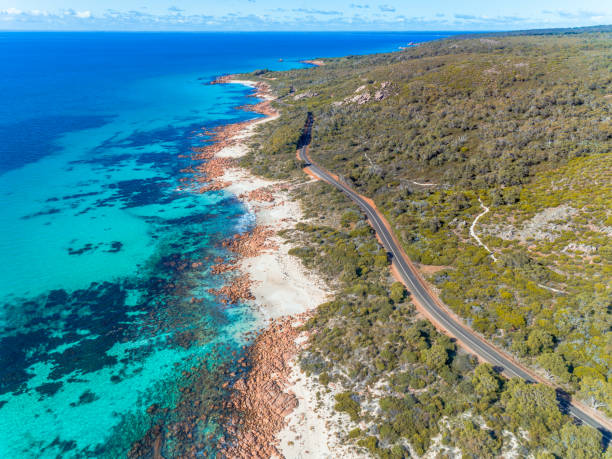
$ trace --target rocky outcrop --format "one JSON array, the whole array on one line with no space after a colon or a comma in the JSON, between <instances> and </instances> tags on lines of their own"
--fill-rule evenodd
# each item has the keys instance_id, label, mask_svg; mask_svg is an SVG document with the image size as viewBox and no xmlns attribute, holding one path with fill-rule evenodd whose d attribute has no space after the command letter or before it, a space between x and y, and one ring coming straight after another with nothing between
<instances>
[{"instance_id":1,"label":"rocky outcrop","mask_svg":"<svg viewBox=\"0 0 612 459\"><path fill-rule=\"evenodd\" d=\"M274 202L274 192L276 187L262 187L239 195L239 199L245 199L249 201L268 202Z\"/></svg>"},{"instance_id":2,"label":"rocky outcrop","mask_svg":"<svg viewBox=\"0 0 612 459\"><path fill-rule=\"evenodd\" d=\"M224 286L219 289L208 289L208 292L218 296L220 301L225 304L236 304L242 300L254 300L255 298L251 291L252 281L247 273L233 278L230 284Z\"/></svg>"},{"instance_id":3,"label":"rocky outcrop","mask_svg":"<svg viewBox=\"0 0 612 459\"><path fill-rule=\"evenodd\" d=\"M315 97L319 95L319 93L312 91L308 90L308 91L298 94L295 95L294 94L293 99L297 101L303 99Z\"/></svg>"},{"instance_id":4,"label":"rocky outcrop","mask_svg":"<svg viewBox=\"0 0 612 459\"><path fill-rule=\"evenodd\" d=\"M383 82L379 88L375 91L374 96L374 100L379 101L383 100L390 96L392 93L392 86L391 82Z\"/></svg>"},{"instance_id":5,"label":"rocky outcrop","mask_svg":"<svg viewBox=\"0 0 612 459\"><path fill-rule=\"evenodd\" d=\"M381 101L392 95L394 91L393 84L387 81L388 82L383 82L379 85L375 85L370 88L366 85L363 85L357 88L354 95L347 97L342 101L333 103L333 105L340 106L340 105L353 104L361 105L373 101Z\"/></svg>"},{"instance_id":6,"label":"rocky outcrop","mask_svg":"<svg viewBox=\"0 0 612 459\"><path fill-rule=\"evenodd\" d=\"M289 385L290 363L298 351L296 339L300 333L299 325L306 319L307 314L295 317L283 318L272 322L268 328L261 333L250 348L243 364L249 366L250 370L245 377L236 381L234 385L230 403L232 413L228 421L229 429L233 434L219 445L220 449L226 457L239 458L258 458L283 457L277 448L278 442L276 435L286 424L285 417L299 405L296 396L286 390Z\"/></svg>"},{"instance_id":7,"label":"rocky outcrop","mask_svg":"<svg viewBox=\"0 0 612 459\"><path fill-rule=\"evenodd\" d=\"M216 77L214 80L209 83L209 84L213 85L218 84L227 84L232 82L236 77L236 76L232 74L227 74L229 75L224 75Z\"/></svg>"},{"instance_id":8,"label":"rocky outcrop","mask_svg":"<svg viewBox=\"0 0 612 459\"><path fill-rule=\"evenodd\" d=\"M287 390L290 371L290 362L297 353L296 338L300 332L297 325L306 319L306 315L276 320L260 334L246 351L245 356L238 361L239 369L223 383L222 388L231 387L231 398L222 408L227 417L220 419L226 434L219 441L218 447L222 457L241 458L268 458L272 456L282 457L278 450L276 435L285 426L285 418L298 404L297 398ZM236 255L230 262L218 257L210 271L214 274L229 274L229 285L208 291L219 296L220 301L228 304L254 299L251 288L253 282L248 275L233 273L242 259L257 256L264 251L276 249L277 245L272 238L276 233L274 229L264 226L256 226L252 231L238 235L224 241L222 245ZM249 123L241 123L232 126L225 126L205 133L212 136L215 143L194 150L193 159L205 161L202 165L193 166L186 171L202 192L225 187L226 183L219 180L227 167L235 167L234 161L216 157L216 152L243 140L237 135ZM244 192L239 198L251 201L274 203L275 193L282 185L270 186ZM268 100L259 104L242 108L268 115L276 114ZM227 83L234 80L233 75L218 79L215 83ZM267 90L266 85L257 85L258 95ZM155 442L157 432L152 432L148 443Z\"/></svg>"},{"instance_id":9,"label":"rocky outcrop","mask_svg":"<svg viewBox=\"0 0 612 459\"><path fill-rule=\"evenodd\" d=\"M310 64L316 66L322 66L326 65L324 60L320 59L313 59L309 60L304 60L301 62L308 64Z\"/></svg>"},{"instance_id":10,"label":"rocky outcrop","mask_svg":"<svg viewBox=\"0 0 612 459\"><path fill-rule=\"evenodd\" d=\"M211 272L214 274L220 274L237 269L237 266L233 263L225 263L221 262L211 267Z\"/></svg>"},{"instance_id":11,"label":"rocky outcrop","mask_svg":"<svg viewBox=\"0 0 612 459\"><path fill-rule=\"evenodd\" d=\"M210 191L218 191L226 188L231 185L231 182L225 181L216 181L218 182L213 182L208 184L201 187L197 190L200 193L204 193Z\"/></svg>"},{"instance_id":12,"label":"rocky outcrop","mask_svg":"<svg viewBox=\"0 0 612 459\"><path fill-rule=\"evenodd\" d=\"M271 228L264 226L257 226L252 231L241 234L237 234L231 239L224 241L222 245L241 257L254 257L260 254L262 251L276 249L277 245L269 239L276 234Z\"/></svg>"},{"instance_id":13,"label":"rocky outcrop","mask_svg":"<svg viewBox=\"0 0 612 459\"><path fill-rule=\"evenodd\" d=\"M191 150L196 154L191 155L193 160L203 160L212 158L219 151L236 142L235 136L251 123L247 121L245 122L219 126L211 130L203 129L202 134L209 137L207 141L211 142L210 144L203 147L196 147Z\"/></svg>"},{"instance_id":14,"label":"rocky outcrop","mask_svg":"<svg viewBox=\"0 0 612 459\"><path fill-rule=\"evenodd\" d=\"M257 104L240 106L239 108L246 111L250 111L254 112L268 116L276 116L277 112L271 105L271 100L267 100L261 102ZM258 94L262 94L259 91ZM257 120L253 120L253 122Z\"/></svg>"},{"instance_id":15,"label":"rocky outcrop","mask_svg":"<svg viewBox=\"0 0 612 459\"><path fill-rule=\"evenodd\" d=\"M276 249L277 245L269 239L276 233L268 227L256 226L252 231L241 234L237 234L232 238L222 242L222 246L226 248L238 256L233 261L225 263L222 259L217 259L217 264L210 269L213 274L219 274L238 269L237 265L242 258L249 257L254 257L266 250ZM218 289L208 289L208 292L217 296L222 303L227 304L235 304L243 300L254 300L255 298L251 291L252 281L247 273L232 278L230 283Z\"/></svg>"},{"instance_id":16,"label":"rocky outcrop","mask_svg":"<svg viewBox=\"0 0 612 459\"><path fill-rule=\"evenodd\" d=\"M202 161L202 163L185 168L180 171L186 175L179 180L186 185L191 185L191 190L201 193L220 190L229 187L231 182L215 180L224 175L226 169L235 166L235 162L229 158L219 158L215 156L221 150L234 145L242 140L238 135L248 126L258 121L257 118L249 121L219 126L211 130L203 128L197 135L206 137L207 145L193 148L190 158L194 161ZM267 116L275 116L278 112L271 106L270 93L270 88L267 83L259 82L254 85L255 90L251 96L264 98L268 99L258 103L237 107L243 110L255 112ZM224 84L234 81L234 75L226 75L215 80L210 84ZM187 155L178 155L183 159ZM182 191L182 187L177 191Z\"/></svg>"},{"instance_id":17,"label":"rocky outcrop","mask_svg":"<svg viewBox=\"0 0 612 459\"><path fill-rule=\"evenodd\" d=\"M227 168L234 166L234 160L230 158L225 158L213 157L203 164L197 167L197 171L204 174L203 180L211 180L216 179L224 175ZM217 183L223 183L222 181Z\"/></svg>"},{"instance_id":18,"label":"rocky outcrop","mask_svg":"<svg viewBox=\"0 0 612 459\"><path fill-rule=\"evenodd\" d=\"M521 227L509 225L500 225L496 227L492 225L485 227L486 232L506 240L517 240L524 243L530 239L554 241L565 231L572 231L571 217L577 214L578 210L566 205L562 205L557 207L545 209L535 215L530 219L522 223Z\"/></svg>"}]
</instances>

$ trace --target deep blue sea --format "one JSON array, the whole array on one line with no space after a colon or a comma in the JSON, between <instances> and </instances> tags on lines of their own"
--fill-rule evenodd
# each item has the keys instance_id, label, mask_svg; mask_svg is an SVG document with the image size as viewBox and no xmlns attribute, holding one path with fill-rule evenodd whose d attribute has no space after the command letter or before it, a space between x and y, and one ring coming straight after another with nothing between
<instances>
[{"instance_id":1,"label":"deep blue sea","mask_svg":"<svg viewBox=\"0 0 612 459\"><path fill-rule=\"evenodd\" d=\"M147 456L157 447L166 458L195 452L213 453L216 440L223 432L218 420L228 393L223 384L237 374L245 333L261 326L246 303L227 308L206 291L224 284L226 277L209 273L215 258L230 258L219 242L251 227L254 219L235 197L225 192L193 193L176 191L191 149L207 140L204 129L259 116L235 108L253 102L249 89L239 85L207 85L216 75L265 68L277 70L300 67L302 59L397 50L402 45L445 37L446 33L0 33L0 393L0 458L104 457Z\"/></svg>"}]
</instances>

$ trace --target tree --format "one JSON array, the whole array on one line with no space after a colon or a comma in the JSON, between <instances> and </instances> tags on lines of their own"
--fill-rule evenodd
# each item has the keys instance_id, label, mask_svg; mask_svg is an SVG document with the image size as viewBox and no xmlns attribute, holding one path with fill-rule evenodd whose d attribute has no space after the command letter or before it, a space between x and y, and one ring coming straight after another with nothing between
<instances>
[{"instance_id":1,"label":"tree","mask_svg":"<svg viewBox=\"0 0 612 459\"><path fill-rule=\"evenodd\" d=\"M495 457L501 445L501 441L493 437L491 431L486 429L482 429L471 420L463 421L463 426L455 432L464 458L472 458L474 459L488 457Z\"/></svg>"},{"instance_id":2,"label":"tree","mask_svg":"<svg viewBox=\"0 0 612 459\"><path fill-rule=\"evenodd\" d=\"M549 436L551 432L559 429L562 422L562 415L559 410L555 392L553 388L539 384L529 384L519 379L511 379L508 384L508 388L503 394L503 399L507 412L515 426L521 426L529 430L531 444L541 444L544 439Z\"/></svg>"},{"instance_id":3,"label":"tree","mask_svg":"<svg viewBox=\"0 0 612 459\"><path fill-rule=\"evenodd\" d=\"M606 381L602 379L590 376L585 376L581 381L578 396L586 401L591 406L597 409L602 408L606 411L608 415L612 415L612 383Z\"/></svg>"},{"instance_id":4,"label":"tree","mask_svg":"<svg viewBox=\"0 0 612 459\"><path fill-rule=\"evenodd\" d=\"M529 348L532 355L536 355L542 352L548 351L552 349L554 345L554 339L552 335L545 331L541 329L534 329L529 335L527 340L527 344Z\"/></svg>"},{"instance_id":5,"label":"tree","mask_svg":"<svg viewBox=\"0 0 612 459\"><path fill-rule=\"evenodd\" d=\"M355 399L356 395L350 392L338 393L335 397L336 403L333 408L337 411L345 412L350 415L351 420L355 421L359 419L361 409L359 403Z\"/></svg>"},{"instance_id":6,"label":"tree","mask_svg":"<svg viewBox=\"0 0 612 459\"><path fill-rule=\"evenodd\" d=\"M448 354L446 349L443 345L439 344L435 344L427 350L423 351L424 363L425 361L426 365L433 369L438 369L445 365L448 358Z\"/></svg>"},{"instance_id":7,"label":"tree","mask_svg":"<svg viewBox=\"0 0 612 459\"><path fill-rule=\"evenodd\" d=\"M562 428L560 432L560 440L559 451L555 451L559 456L574 459L596 459L601 457L602 453L601 441L602 439L601 433L595 429L588 426L579 426L572 423L567 423Z\"/></svg>"},{"instance_id":8,"label":"tree","mask_svg":"<svg viewBox=\"0 0 612 459\"><path fill-rule=\"evenodd\" d=\"M501 380L490 364L486 363L480 365L475 369L473 378L472 379L472 383L477 393L482 396L492 399L497 398L497 394L500 389L502 384Z\"/></svg>"},{"instance_id":9,"label":"tree","mask_svg":"<svg viewBox=\"0 0 612 459\"><path fill-rule=\"evenodd\" d=\"M500 327L508 330L513 329L520 329L524 327L526 322L524 316L519 312L512 309L506 305L501 304L496 307L496 311L499 317L500 321Z\"/></svg>"},{"instance_id":10,"label":"tree","mask_svg":"<svg viewBox=\"0 0 612 459\"><path fill-rule=\"evenodd\" d=\"M567 365L562 355L555 353L549 352L543 354L539 356L538 361L541 366L548 371L553 375L558 377L562 382L569 382L570 376Z\"/></svg>"},{"instance_id":11,"label":"tree","mask_svg":"<svg viewBox=\"0 0 612 459\"><path fill-rule=\"evenodd\" d=\"M392 301L396 304L401 302L405 297L406 293L406 290L403 284L399 282L395 282L391 285L390 290L390 297Z\"/></svg>"}]
</instances>

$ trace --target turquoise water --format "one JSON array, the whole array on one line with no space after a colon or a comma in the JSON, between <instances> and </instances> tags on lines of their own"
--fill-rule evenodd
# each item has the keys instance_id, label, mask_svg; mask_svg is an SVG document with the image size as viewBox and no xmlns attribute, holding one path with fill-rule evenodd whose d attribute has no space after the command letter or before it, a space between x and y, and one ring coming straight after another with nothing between
<instances>
[{"instance_id":1,"label":"turquoise water","mask_svg":"<svg viewBox=\"0 0 612 459\"><path fill-rule=\"evenodd\" d=\"M228 278L209 273L216 257L231 258L220 242L252 227L253 218L235 197L223 192L196 193L177 191L191 148L206 142L205 129L258 116L235 108L253 101L247 88L237 85L207 85L218 74L262 68L282 69L300 66L303 58L392 50L406 43L438 38L444 34L164 34L0 33L2 100L0 110L0 374L0 457L117 457L150 455L156 439L164 457L175 457L188 452L214 452L217 437L223 433L219 420L227 394L226 383L241 373L237 361L247 340L245 333L260 326L246 303L225 307L206 290L220 287Z\"/></svg>"},{"instance_id":2,"label":"turquoise water","mask_svg":"<svg viewBox=\"0 0 612 459\"><path fill-rule=\"evenodd\" d=\"M238 332L252 327L253 319L243 304L227 312L206 290L220 285L224 280L207 272L216 256L228 257L218 246L222 239L247 228L250 220L241 205L231 196L220 193L195 194L175 192L182 165L176 155L188 152L203 139L192 133L202 129L190 112L195 105L217 122L232 121L252 115L238 113L232 108L245 102L246 89L239 86L203 86L194 75L174 77L156 77L127 88L135 99L139 91L147 106L123 110L101 126L62 134L56 141L59 152L0 175L1 217L0 251L8 262L1 265L0 289L4 294L1 319L4 326L3 357L13 360L4 370L0 429L12 433L14 440L0 443L0 457L29 456L33 449L48 457L67 451L99 455L95 450L131 412L143 411L154 402L174 406L181 383L176 373L197 363L197 357L209 355L215 343L228 343L236 349L241 341ZM164 100L149 101L152 91L162 92L178 106L174 108ZM178 333L193 332L183 344L172 343ZM190 266L179 273L169 265L183 262ZM149 389L162 382L166 386L155 392ZM188 302L194 296L203 301L194 305ZM198 269L189 268L194 262L204 262ZM146 422L132 440L142 435ZM120 449L130 443L119 441Z\"/></svg>"}]
</instances>

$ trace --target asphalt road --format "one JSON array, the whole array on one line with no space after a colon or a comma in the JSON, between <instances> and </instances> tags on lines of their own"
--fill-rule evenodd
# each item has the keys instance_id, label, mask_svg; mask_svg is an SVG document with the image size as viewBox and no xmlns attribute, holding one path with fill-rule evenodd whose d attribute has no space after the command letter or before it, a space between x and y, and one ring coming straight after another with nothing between
<instances>
[{"instance_id":1,"label":"asphalt road","mask_svg":"<svg viewBox=\"0 0 612 459\"><path fill-rule=\"evenodd\" d=\"M427 312L431 316L451 335L468 347L484 360L488 362L504 373L508 377L518 377L530 382L535 382L534 378L526 371L498 350L491 344L475 335L468 327L458 321L436 302L425 286L423 281L411 267L406 255L396 243L381 217L367 201L345 184L338 180L322 167L312 162L307 153L307 145L303 145L298 152L300 158L311 173L343 192L364 211L386 250L391 256L393 264L410 292ZM612 438L611 432L607 426L574 404L563 394L559 392L558 399L562 410L571 415L583 423L592 426L601 432L607 444ZM309 132L306 137L311 137Z\"/></svg>"}]
</instances>

